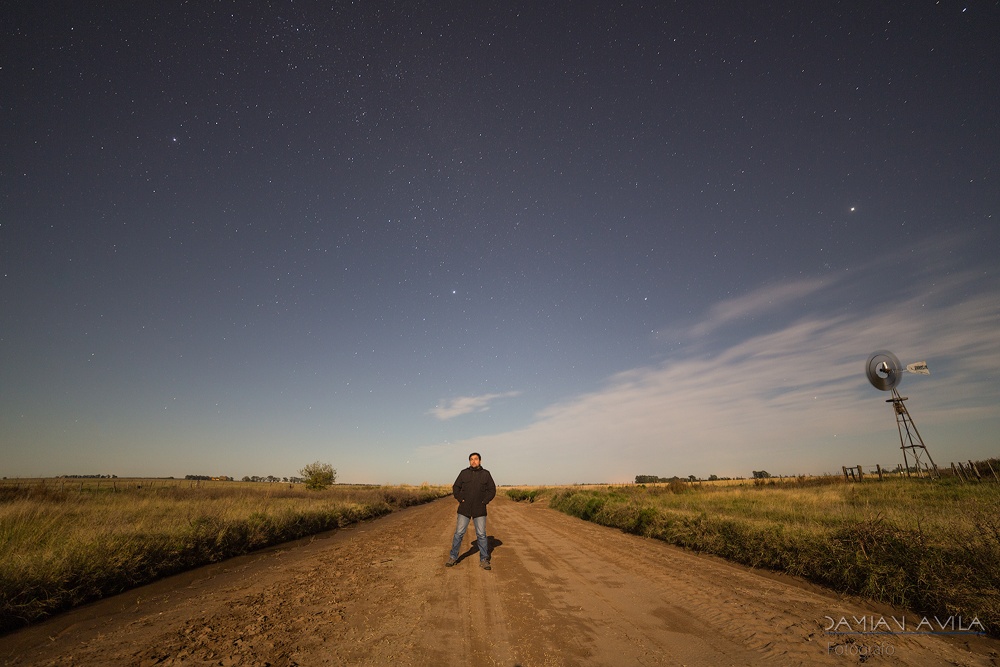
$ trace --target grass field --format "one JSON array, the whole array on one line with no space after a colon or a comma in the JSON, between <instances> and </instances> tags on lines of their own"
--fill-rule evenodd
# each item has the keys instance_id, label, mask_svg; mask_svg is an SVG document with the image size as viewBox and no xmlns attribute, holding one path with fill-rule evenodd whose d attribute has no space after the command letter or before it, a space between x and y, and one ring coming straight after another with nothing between
<instances>
[{"instance_id":1,"label":"grass field","mask_svg":"<svg viewBox=\"0 0 1000 667\"><path fill-rule=\"evenodd\" d=\"M975 617L995 637L1000 631L1000 483L961 484L956 480L899 479L846 484L839 478L804 480L800 483L703 486L681 482L659 485L606 486L599 489L549 489L551 506L573 516L749 565L796 575L845 593L855 594L939 617L961 616L967 624Z\"/></svg>"},{"instance_id":2,"label":"grass field","mask_svg":"<svg viewBox=\"0 0 1000 667\"><path fill-rule=\"evenodd\" d=\"M399 508L428 501L451 493L446 487L403 487L335 486L323 491L308 491L300 484L190 481L184 480L58 479L0 482L0 632L7 631L84 602L115 593L180 571L385 514Z\"/></svg>"}]
</instances>

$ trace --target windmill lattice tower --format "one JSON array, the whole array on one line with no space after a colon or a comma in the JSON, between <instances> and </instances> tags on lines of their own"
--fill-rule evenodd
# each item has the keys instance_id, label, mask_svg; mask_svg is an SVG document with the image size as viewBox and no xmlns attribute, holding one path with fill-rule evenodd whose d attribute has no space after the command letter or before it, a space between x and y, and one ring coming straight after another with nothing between
<instances>
[{"instance_id":1,"label":"windmill lattice tower","mask_svg":"<svg viewBox=\"0 0 1000 667\"><path fill-rule=\"evenodd\" d=\"M900 395L897 388L901 381L904 370L896 356L887 350L878 350L869 357L866 367L866 375L873 386L882 391L890 391L892 398L886 400L887 404L892 402L897 424L906 474L910 476L910 456L913 460L913 467L918 475L925 473L929 476L938 477L938 470L911 417L905 403L908 398ZM918 374L930 374L925 361L906 366L906 371Z\"/></svg>"}]
</instances>

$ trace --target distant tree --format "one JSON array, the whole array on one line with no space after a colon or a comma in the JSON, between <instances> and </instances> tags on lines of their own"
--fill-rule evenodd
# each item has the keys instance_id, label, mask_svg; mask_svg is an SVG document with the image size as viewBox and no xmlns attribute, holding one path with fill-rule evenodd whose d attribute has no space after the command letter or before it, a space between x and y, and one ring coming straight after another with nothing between
<instances>
[{"instance_id":1,"label":"distant tree","mask_svg":"<svg viewBox=\"0 0 1000 667\"><path fill-rule=\"evenodd\" d=\"M694 482L697 481L698 478L694 475L689 475L688 479L690 482Z\"/></svg>"},{"instance_id":2,"label":"distant tree","mask_svg":"<svg viewBox=\"0 0 1000 667\"><path fill-rule=\"evenodd\" d=\"M320 490L327 488L335 482L337 471L328 463L324 463L317 461L307 465L298 472L303 476L307 489Z\"/></svg>"},{"instance_id":3,"label":"distant tree","mask_svg":"<svg viewBox=\"0 0 1000 667\"><path fill-rule=\"evenodd\" d=\"M711 474L708 478L709 481L715 481L719 480L718 476L714 474Z\"/></svg>"},{"instance_id":4,"label":"distant tree","mask_svg":"<svg viewBox=\"0 0 1000 667\"><path fill-rule=\"evenodd\" d=\"M753 471L753 479L766 479L772 477L767 471L761 470L763 471Z\"/></svg>"}]
</instances>

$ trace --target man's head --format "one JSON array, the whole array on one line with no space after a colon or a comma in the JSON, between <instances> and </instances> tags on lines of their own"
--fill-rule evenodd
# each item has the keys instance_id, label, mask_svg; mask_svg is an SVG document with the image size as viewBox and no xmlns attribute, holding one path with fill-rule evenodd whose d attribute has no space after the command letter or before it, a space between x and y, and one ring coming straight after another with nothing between
<instances>
[{"instance_id":1,"label":"man's head","mask_svg":"<svg viewBox=\"0 0 1000 667\"><path fill-rule=\"evenodd\" d=\"M481 462L481 458L480 453L474 452L470 454L469 459L470 465L472 468L476 468L480 467Z\"/></svg>"}]
</instances>

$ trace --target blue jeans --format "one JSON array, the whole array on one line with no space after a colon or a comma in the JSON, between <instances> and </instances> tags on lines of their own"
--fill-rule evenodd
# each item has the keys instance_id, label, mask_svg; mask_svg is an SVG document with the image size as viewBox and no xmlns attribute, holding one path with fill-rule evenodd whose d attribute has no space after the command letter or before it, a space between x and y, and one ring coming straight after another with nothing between
<instances>
[{"instance_id":1,"label":"blue jeans","mask_svg":"<svg viewBox=\"0 0 1000 667\"><path fill-rule=\"evenodd\" d=\"M470 521L474 524L481 561L488 561L490 558L488 548L488 540L486 532L486 516L482 516L471 519L459 513L457 517L456 530L453 539L452 548L450 554L451 560L456 560L459 555L459 550Z\"/></svg>"}]
</instances>

